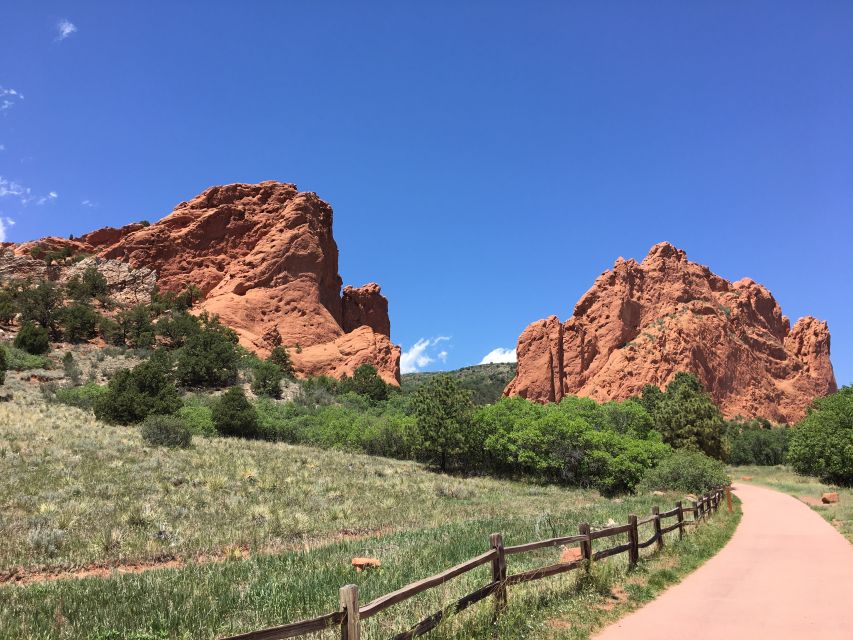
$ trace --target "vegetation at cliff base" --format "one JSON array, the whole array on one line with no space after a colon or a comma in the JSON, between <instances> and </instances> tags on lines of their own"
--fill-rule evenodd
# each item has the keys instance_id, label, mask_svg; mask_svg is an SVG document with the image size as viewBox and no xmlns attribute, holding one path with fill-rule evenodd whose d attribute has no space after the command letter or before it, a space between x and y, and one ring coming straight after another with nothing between
<instances>
[{"instance_id":1,"label":"vegetation at cliff base","mask_svg":"<svg viewBox=\"0 0 853 640\"><path fill-rule=\"evenodd\" d=\"M803 474L816 476L827 482L849 486L853 484L853 387L845 387L836 393L823 398L816 399L805 417L791 433L788 460L794 469Z\"/></svg>"}]
</instances>

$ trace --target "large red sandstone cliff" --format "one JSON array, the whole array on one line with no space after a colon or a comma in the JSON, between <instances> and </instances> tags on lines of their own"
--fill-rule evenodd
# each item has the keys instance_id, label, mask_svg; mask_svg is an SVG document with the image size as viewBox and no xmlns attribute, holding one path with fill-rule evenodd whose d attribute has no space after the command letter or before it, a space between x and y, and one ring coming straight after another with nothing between
<instances>
[{"instance_id":1,"label":"large red sandstone cliff","mask_svg":"<svg viewBox=\"0 0 853 640\"><path fill-rule=\"evenodd\" d=\"M830 336L826 323L806 315L792 327L768 289L747 278L731 283L717 276L706 267L688 260L684 252L665 242L653 247L642 263L619 258L612 269L602 274L577 304L571 317L562 324L555 315L529 325L518 339L518 373L503 393L543 402L554 402L569 394L592 397L600 401L625 398L639 394L645 384L664 386L680 371L695 372L727 416L764 417L774 421L792 423L801 418L812 399L837 390L830 358Z\"/></svg>"},{"instance_id":2,"label":"large red sandstone cliff","mask_svg":"<svg viewBox=\"0 0 853 640\"><path fill-rule=\"evenodd\" d=\"M193 283L205 294L198 308L215 314L238 333L242 345L263 354L280 344L288 347L297 373L343 376L364 363L374 364L385 381L398 384L400 348L391 343L388 304L376 284L344 289L338 271L338 249L332 234L332 208L314 193L298 192L295 185L269 181L256 184L235 184L213 187L189 201L179 204L171 214L151 225L136 224L94 231L73 241L53 237L13 247L16 255L26 255L35 243L48 249L69 245L77 251L93 252L99 256L154 270L160 290L176 292Z\"/></svg>"}]
</instances>

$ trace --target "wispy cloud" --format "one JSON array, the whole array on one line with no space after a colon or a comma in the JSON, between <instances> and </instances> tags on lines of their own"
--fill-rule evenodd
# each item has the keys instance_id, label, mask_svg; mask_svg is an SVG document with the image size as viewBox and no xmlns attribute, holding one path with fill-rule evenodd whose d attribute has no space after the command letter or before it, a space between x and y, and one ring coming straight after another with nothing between
<instances>
[{"instance_id":1,"label":"wispy cloud","mask_svg":"<svg viewBox=\"0 0 853 640\"><path fill-rule=\"evenodd\" d=\"M77 27L73 23L66 19L61 19L57 24L57 29L58 33L57 40L61 41L65 39L77 31Z\"/></svg>"},{"instance_id":2,"label":"wispy cloud","mask_svg":"<svg viewBox=\"0 0 853 640\"><path fill-rule=\"evenodd\" d=\"M6 217L0 216L0 242L5 242L7 238L6 233L9 227L14 226L15 222L13 219Z\"/></svg>"},{"instance_id":3,"label":"wispy cloud","mask_svg":"<svg viewBox=\"0 0 853 640\"><path fill-rule=\"evenodd\" d=\"M434 338L421 338L407 350L401 354L400 363L401 369L401 373L414 373L434 362L438 359L445 363L448 354L445 349L436 354L433 349L442 342L449 341L451 337L445 336L439 336Z\"/></svg>"},{"instance_id":4,"label":"wispy cloud","mask_svg":"<svg viewBox=\"0 0 853 640\"><path fill-rule=\"evenodd\" d=\"M481 364L508 363L512 363L517 361L516 349L507 349L500 347L494 349L484 356L480 363Z\"/></svg>"},{"instance_id":5,"label":"wispy cloud","mask_svg":"<svg viewBox=\"0 0 853 640\"><path fill-rule=\"evenodd\" d=\"M24 197L29 193L29 189L18 183L0 176L0 197Z\"/></svg>"},{"instance_id":6,"label":"wispy cloud","mask_svg":"<svg viewBox=\"0 0 853 640\"><path fill-rule=\"evenodd\" d=\"M58 193L54 191L50 191L46 196L41 196L36 199L35 204L39 206L55 201L58 197Z\"/></svg>"},{"instance_id":7,"label":"wispy cloud","mask_svg":"<svg viewBox=\"0 0 853 640\"><path fill-rule=\"evenodd\" d=\"M32 203L39 205L47 204L55 201L59 197L57 191L50 191L48 194L40 196L33 194L31 189L13 180L0 176L0 198L7 197L17 198L21 205L27 206Z\"/></svg>"},{"instance_id":8,"label":"wispy cloud","mask_svg":"<svg viewBox=\"0 0 853 640\"><path fill-rule=\"evenodd\" d=\"M0 85L0 112L3 112L11 108L20 101L24 100L24 96L19 92L12 88L5 88Z\"/></svg>"},{"instance_id":9,"label":"wispy cloud","mask_svg":"<svg viewBox=\"0 0 853 640\"><path fill-rule=\"evenodd\" d=\"M90 208L97 207L99 203L95 202L94 202L89 199L86 199L81 202L82 206Z\"/></svg>"}]
</instances>

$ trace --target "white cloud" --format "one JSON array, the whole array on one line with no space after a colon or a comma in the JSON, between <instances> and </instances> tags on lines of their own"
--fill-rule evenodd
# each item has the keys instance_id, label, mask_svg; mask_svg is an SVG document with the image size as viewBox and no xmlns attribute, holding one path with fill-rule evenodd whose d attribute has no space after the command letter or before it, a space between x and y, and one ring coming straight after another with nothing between
<instances>
[{"instance_id":1,"label":"white cloud","mask_svg":"<svg viewBox=\"0 0 853 640\"><path fill-rule=\"evenodd\" d=\"M50 191L47 196L42 196L36 199L36 205L40 206L54 201L58 198L58 193L54 191Z\"/></svg>"},{"instance_id":2,"label":"white cloud","mask_svg":"<svg viewBox=\"0 0 853 640\"><path fill-rule=\"evenodd\" d=\"M506 363L512 363L517 361L516 349L507 349L500 347L494 349L484 356L480 363L481 364Z\"/></svg>"},{"instance_id":3,"label":"white cloud","mask_svg":"<svg viewBox=\"0 0 853 640\"><path fill-rule=\"evenodd\" d=\"M81 205L87 207L91 208L97 206L97 203L94 202L88 199L86 199L81 202Z\"/></svg>"},{"instance_id":4,"label":"white cloud","mask_svg":"<svg viewBox=\"0 0 853 640\"><path fill-rule=\"evenodd\" d=\"M75 32L77 31L77 27L67 19L62 19L57 23L57 27L58 33L57 40L61 41L65 39Z\"/></svg>"},{"instance_id":5,"label":"white cloud","mask_svg":"<svg viewBox=\"0 0 853 640\"><path fill-rule=\"evenodd\" d=\"M19 197L26 196L30 191L18 183L7 179L0 175L0 197L5 197L10 196Z\"/></svg>"},{"instance_id":6,"label":"white cloud","mask_svg":"<svg viewBox=\"0 0 853 640\"><path fill-rule=\"evenodd\" d=\"M447 351L444 350L437 354L431 352L432 348L444 341L449 341L451 337L443 336L429 339L421 338L407 350L401 354L400 362L401 368L401 373L414 373L434 362L437 358L444 362L447 356Z\"/></svg>"},{"instance_id":7,"label":"white cloud","mask_svg":"<svg viewBox=\"0 0 853 640\"><path fill-rule=\"evenodd\" d=\"M24 97L21 93L14 89L8 89L0 86L0 112L8 110L18 102L24 99Z\"/></svg>"},{"instance_id":8,"label":"white cloud","mask_svg":"<svg viewBox=\"0 0 853 640\"><path fill-rule=\"evenodd\" d=\"M54 201L59 198L57 191L50 191L47 195L41 196L33 195L31 189L13 180L0 176L0 198L5 197L13 197L18 199L21 205L27 206L31 203L38 205L43 205Z\"/></svg>"},{"instance_id":9,"label":"white cloud","mask_svg":"<svg viewBox=\"0 0 853 640\"><path fill-rule=\"evenodd\" d=\"M6 242L6 234L8 227L14 226L15 222L12 218L4 217L0 216L0 242Z\"/></svg>"}]
</instances>

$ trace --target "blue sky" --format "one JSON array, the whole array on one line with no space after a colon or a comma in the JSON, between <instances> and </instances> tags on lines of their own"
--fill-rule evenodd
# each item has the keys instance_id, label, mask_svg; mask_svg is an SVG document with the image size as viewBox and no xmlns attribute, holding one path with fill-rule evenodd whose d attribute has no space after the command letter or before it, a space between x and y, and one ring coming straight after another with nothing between
<instances>
[{"instance_id":1,"label":"blue sky","mask_svg":"<svg viewBox=\"0 0 853 640\"><path fill-rule=\"evenodd\" d=\"M553 313L565 318L596 276L619 256L641 258L656 241L669 240L729 280L748 276L768 286L791 319L810 313L830 323L833 361L839 383L853 383L853 266L853 4L844 2L462 3L207 2L22 2L5 4L0 23L0 216L8 241L80 232L160 216L212 184L278 179L318 193L332 204L345 283L379 282L390 301L393 337L424 370L475 364L495 348L511 350L526 324Z\"/></svg>"}]
</instances>

